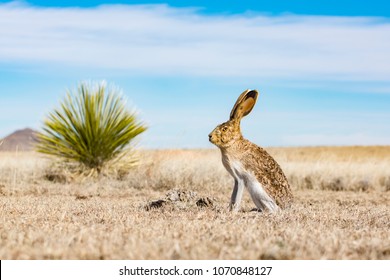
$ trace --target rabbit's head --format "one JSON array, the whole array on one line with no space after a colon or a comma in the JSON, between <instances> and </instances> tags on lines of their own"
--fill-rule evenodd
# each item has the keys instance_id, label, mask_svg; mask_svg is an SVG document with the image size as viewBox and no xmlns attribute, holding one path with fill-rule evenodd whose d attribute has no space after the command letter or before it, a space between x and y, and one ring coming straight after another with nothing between
<instances>
[{"instance_id":1,"label":"rabbit's head","mask_svg":"<svg viewBox=\"0 0 390 280\"><path fill-rule=\"evenodd\" d=\"M257 90L246 90L239 96L231 112L229 120L217 126L209 135L209 141L217 146L221 148L226 148L239 139L242 138L240 127L240 122L242 118L250 113L254 106L256 102L258 95L259 94Z\"/></svg>"}]
</instances>

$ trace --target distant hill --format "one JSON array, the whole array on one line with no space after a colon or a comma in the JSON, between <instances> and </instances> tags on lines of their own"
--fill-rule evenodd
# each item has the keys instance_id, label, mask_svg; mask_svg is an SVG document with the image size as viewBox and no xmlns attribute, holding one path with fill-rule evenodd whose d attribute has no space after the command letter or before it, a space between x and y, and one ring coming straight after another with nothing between
<instances>
[{"instance_id":1,"label":"distant hill","mask_svg":"<svg viewBox=\"0 0 390 280\"><path fill-rule=\"evenodd\" d=\"M16 131L2 139L3 143L0 147L0 151L29 151L33 150L33 146L36 142L36 138L35 136L37 132L29 128L24 129Z\"/></svg>"}]
</instances>

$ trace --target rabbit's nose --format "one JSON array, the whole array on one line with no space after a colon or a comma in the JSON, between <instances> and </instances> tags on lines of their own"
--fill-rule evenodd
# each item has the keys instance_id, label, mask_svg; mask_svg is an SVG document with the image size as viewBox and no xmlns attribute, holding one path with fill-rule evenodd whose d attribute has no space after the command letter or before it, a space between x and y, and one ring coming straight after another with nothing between
<instances>
[{"instance_id":1,"label":"rabbit's nose","mask_svg":"<svg viewBox=\"0 0 390 280\"><path fill-rule=\"evenodd\" d=\"M209 137L209 141L210 141L212 137L211 133L207 136Z\"/></svg>"}]
</instances>

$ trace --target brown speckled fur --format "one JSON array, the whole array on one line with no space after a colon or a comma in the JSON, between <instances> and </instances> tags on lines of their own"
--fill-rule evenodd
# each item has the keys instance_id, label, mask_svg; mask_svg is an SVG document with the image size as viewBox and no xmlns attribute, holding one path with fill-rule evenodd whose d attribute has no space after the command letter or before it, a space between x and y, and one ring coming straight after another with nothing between
<instances>
[{"instance_id":1,"label":"brown speckled fur","mask_svg":"<svg viewBox=\"0 0 390 280\"><path fill-rule=\"evenodd\" d=\"M238 117L232 117L233 111L230 120L217 126L209 135L209 140L221 150L223 162L226 169L231 173L229 163L235 161L241 163L245 170L254 175L259 183L263 186L267 194L274 199L277 205L282 209L287 207L291 204L293 197L289 184L286 177L278 163L262 148L251 142L243 138L240 128L240 119L247 114L242 114ZM252 109L256 100L256 98L253 103L248 110ZM250 91L246 91L239 97L239 101L245 93ZM237 106L235 104L234 111Z\"/></svg>"},{"instance_id":2,"label":"brown speckled fur","mask_svg":"<svg viewBox=\"0 0 390 280\"><path fill-rule=\"evenodd\" d=\"M221 150L222 153L226 153L227 157L233 158L243 163L244 168L249 171L253 172L258 181L263 185L266 191L276 202L279 207L283 209L289 206L292 201L292 193L286 177L278 163L262 148L245 139L243 138L237 141L229 147Z\"/></svg>"}]
</instances>

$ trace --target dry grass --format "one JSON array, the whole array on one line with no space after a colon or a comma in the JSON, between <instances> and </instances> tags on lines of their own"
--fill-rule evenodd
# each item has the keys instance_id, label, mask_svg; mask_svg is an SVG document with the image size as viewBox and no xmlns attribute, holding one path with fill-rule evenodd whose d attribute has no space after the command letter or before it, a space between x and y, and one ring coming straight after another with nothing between
<instances>
[{"instance_id":1,"label":"dry grass","mask_svg":"<svg viewBox=\"0 0 390 280\"><path fill-rule=\"evenodd\" d=\"M248 194L244 195L243 212L229 213L227 208L233 181L223 168L218 150L146 151L142 153L142 164L127 175L119 173L114 178L75 180L62 170L54 170L50 162L32 153L7 154L0 152L0 259L390 259L390 213L390 147L355 147L333 148L318 147L314 148L299 148L269 149L285 171L291 183L296 198L292 208L276 214L249 212L253 205ZM178 189L189 195L189 199L169 200L166 196L172 189ZM160 199L167 201L162 207L147 210L148 202ZM210 202L203 207L197 206L196 201L202 198Z\"/></svg>"}]
</instances>

